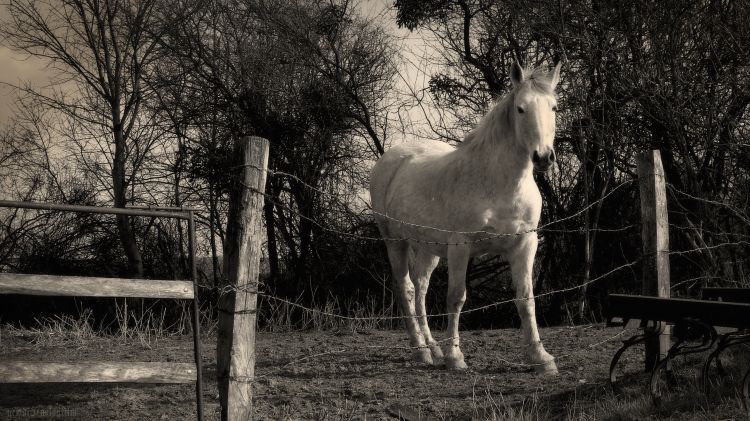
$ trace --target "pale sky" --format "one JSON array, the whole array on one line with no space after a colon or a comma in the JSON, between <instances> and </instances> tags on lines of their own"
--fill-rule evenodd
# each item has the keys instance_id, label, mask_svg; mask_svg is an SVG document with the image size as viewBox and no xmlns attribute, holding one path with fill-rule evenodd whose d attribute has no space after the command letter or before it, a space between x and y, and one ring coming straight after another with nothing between
<instances>
[{"instance_id":1,"label":"pale sky","mask_svg":"<svg viewBox=\"0 0 750 421\"><path fill-rule=\"evenodd\" d=\"M31 83L35 86L45 86L49 84L49 80L50 70L45 68L47 61L36 58L30 58L15 52L3 45L0 39L0 124L4 124L11 112L15 96L10 88L5 84L21 85L27 82ZM4 21L7 16L7 6L3 5L0 8L0 22Z\"/></svg>"},{"instance_id":2,"label":"pale sky","mask_svg":"<svg viewBox=\"0 0 750 421\"><path fill-rule=\"evenodd\" d=\"M7 85L23 86L27 84L31 84L36 87L47 87L50 83L50 76L52 76L52 69L48 68L49 61L45 59L36 58L17 53L6 46L1 37L0 40L0 125L7 123L9 117L13 111L13 105L16 96L12 88ZM9 18L7 1L0 3L0 24L7 21Z\"/></svg>"},{"instance_id":3,"label":"pale sky","mask_svg":"<svg viewBox=\"0 0 750 421\"><path fill-rule=\"evenodd\" d=\"M4 46L0 39L0 125L6 124L13 111L13 105L15 98L12 88L7 85L22 85L29 83L37 88L48 86L53 75L53 70L47 67L48 61L19 54ZM395 0L355 0L355 5L362 15L366 17L375 18L382 14L388 24L388 30L403 42L402 55L407 56L407 64L402 70L402 75L405 80L398 80L398 84L405 88L407 84L412 86L423 87L426 82L420 64L420 56L429 48L417 33L411 33L407 30L398 28L395 21L395 12L390 9ZM1 4L0 9L0 23L8 18L7 4ZM414 119L420 119L419 113L411 113Z\"/></svg>"}]
</instances>

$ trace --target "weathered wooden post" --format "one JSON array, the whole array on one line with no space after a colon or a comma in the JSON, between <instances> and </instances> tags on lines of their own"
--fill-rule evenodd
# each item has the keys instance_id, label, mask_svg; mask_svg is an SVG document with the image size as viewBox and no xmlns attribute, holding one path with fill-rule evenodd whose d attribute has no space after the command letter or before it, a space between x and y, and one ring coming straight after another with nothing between
<instances>
[{"instance_id":1,"label":"weathered wooden post","mask_svg":"<svg viewBox=\"0 0 750 421\"><path fill-rule=\"evenodd\" d=\"M233 187L230 199L227 228L227 238L224 250L224 268L227 282L220 292L217 349L217 372L220 401L222 409L222 420L251 420L253 411L252 398L252 384L254 380L257 295L262 238L264 234L262 223L263 192L265 188L269 149L268 140L258 137L245 137L239 140L236 151L238 169L234 174Z\"/></svg>"},{"instance_id":2,"label":"weathered wooden post","mask_svg":"<svg viewBox=\"0 0 750 421\"><path fill-rule=\"evenodd\" d=\"M647 296L670 297L669 230L667 209L665 176L660 153L657 149L641 154L637 159L640 190L642 226L643 262L643 280L642 293ZM665 357L670 345L670 332L666 325L660 336L645 343L646 352L645 367L647 371L651 371L660 358Z\"/></svg>"}]
</instances>

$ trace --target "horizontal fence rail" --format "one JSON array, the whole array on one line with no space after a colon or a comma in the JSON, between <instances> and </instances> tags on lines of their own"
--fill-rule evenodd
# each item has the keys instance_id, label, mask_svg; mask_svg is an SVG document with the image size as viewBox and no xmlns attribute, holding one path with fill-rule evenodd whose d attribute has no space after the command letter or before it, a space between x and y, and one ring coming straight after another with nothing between
<instances>
[{"instance_id":1,"label":"horizontal fence rail","mask_svg":"<svg viewBox=\"0 0 750 421\"><path fill-rule=\"evenodd\" d=\"M109 297L150 298L194 299L194 287L192 282L188 281L155 280L67 276L4 273L0 273L0 294L12 294L58 296Z\"/></svg>"},{"instance_id":2,"label":"horizontal fence rail","mask_svg":"<svg viewBox=\"0 0 750 421\"><path fill-rule=\"evenodd\" d=\"M673 323L688 318L699 317L701 321L714 326L741 328L747 328L750 323L750 304L733 302L723 302L704 300L629 295L623 294L610 294L606 312L609 317L618 317L626 319L653 320Z\"/></svg>"},{"instance_id":3,"label":"horizontal fence rail","mask_svg":"<svg viewBox=\"0 0 750 421\"><path fill-rule=\"evenodd\" d=\"M196 381L196 367L193 363L137 362L78 362L62 363L58 362L20 361L0 362L0 378L6 383L65 383L69 382L86 383L170 383L192 383Z\"/></svg>"},{"instance_id":4,"label":"horizontal fence rail","mask_svg":"<svg viewBox=\"0 0 750 421\"><path fill-rule=\"evenodd\" d=\"M101 207L95 206L58 204L37 202L27 202L0 200L0 207L44 210L53 211L51 210L84 213L110 214L134 216L157 217L174 218L186 220L190 218L190 214L193 210L188 209L181 211L175 211L176 208L159 208L155 207L149 208L136 207L128 208Z\"/></svg>"},{"instance_id":5,"label":"horizontal fence rail","mask_svg":"<svg viewBox=\"0 0 750 421\"><path fill-rule=\"evenodd\" d=\"M711 287L704 287L701 292L702 298L706 300L719 300L724 301L746 303L750 304L750 288L733 288Z\"/></svg>"}]
</instances>

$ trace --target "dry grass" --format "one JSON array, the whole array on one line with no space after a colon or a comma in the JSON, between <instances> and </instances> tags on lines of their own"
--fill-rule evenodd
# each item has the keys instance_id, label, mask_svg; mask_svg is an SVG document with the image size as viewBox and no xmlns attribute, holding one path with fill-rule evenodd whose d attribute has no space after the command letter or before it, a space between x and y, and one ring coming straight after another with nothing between
<instances>
[{"instance_id":1,"label":"dry grass","mask_svg":"<svg viewBox=\"0 0 750 421\"><path fill-rule=\"evenodd\" d=\"M295 300L291 301L263 297L259 297L259 303L260 325L264 331L273 332L287 332L304 330L323 331L337 331L360 332L379 329L388 330L393 329L399 325L399 320L392 318L398 314L392 304L384 310L378 310L381 306L378 298L371 296L362 302L353 300L342 300L336 297L331 297L320 305L312 304L312 311L302 304L301 296ZM331 315L346 315L347 318L335 317Z\"/></svg>"},{"instance_id":2,"label":"dry grass","mask_svg":"<svg viewBox=\"0 0 750 421\"><path fill-rule=\"evenodd\" d=\"M43 348L60 346L85 347L92 339L105 338L123 343L135 342L146 348L151 348L152 344L162 338L169 336L188 334L192 331L190 321L190 308L183 304L176 322L167 323L166 309L164 308L159 312L152 307L139 306L135 309L126 298L115 302L114 319L110 324L96 323L93 311L88 308L80 308L75 315L66 314L40 317L34 319L34 323L28 326L5 325L2 330L10 334L28 337L33 344ZM215 323L210 323L214 318L204 314L208 330L215 329Z\"/></svg>"},{"instance_id":3,"label":"dry grass","mask_svg":"<svg viewBox=\"0 0 750 421\"><path fill-rule=\"evenodd\" d=\"M602 384L586 392L561 401L553 396L535 394L527 398L520 404L507 404L502 397L483 390L472 398L473 420L514 421L541 421L545 420L578 421L630 421L653 420L686 421L727 420L747 420L750 415L743 409L741 397L735 395L725 396L710 400L693 384L681 391L681 395L670 402L657 408L653 403L645 388L638 395L624 396L612 393L606 385ZM441 420L450 418L438 416Z\"/></svg>"},{"instance_id":4,"label":"dry grass","mask_svg":"<svg viewBox=\"0 0 750 421\"><path fill-rule=\"evenodd\" d=\"M33 344L42 348L48 347L61 346L83 347L90 340L97 337L99 333L93 326L93 313L90 309L86 309L80 312L78 316L64 315L59 315L35 319L35 324L29 327L21 327L8 325L3 328L8 334L29 337Z\"/></svg>"},{"instance_id":5,"label":"dry grass","mask_svg":"<svg viewBox=\"0 0 750 421\"><path fill-rule=\"evenodd\" d=\"M605 382L578 389L566 396L532 395L520 404L507 405L501 395L494 395L487 390L483 391L476 390L472 403L476 419L501 420L515 420L614 421L667 420L672 421L739 420L750 420L750 415L744 408L740 389L743 374L747 369L750 354L746 348L739 347L725 351L722 358L728 373L724 378L712 373L712 388L707 396L701 388L698 374L706 354L684 358L678 357L674 369L680 378L673 390L666 392L660 406L653 403L646 384L642 382L624 393L614 393Z\"/></svg>"}]
</instances>

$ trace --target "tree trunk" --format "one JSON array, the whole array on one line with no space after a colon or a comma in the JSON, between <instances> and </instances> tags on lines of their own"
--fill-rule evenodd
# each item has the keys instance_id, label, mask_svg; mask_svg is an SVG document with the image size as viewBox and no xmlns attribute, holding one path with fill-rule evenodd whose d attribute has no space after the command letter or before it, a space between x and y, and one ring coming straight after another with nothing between
<instances>
[{"instance_id":1,"label":"tree trunk","mask_svg":"<svg viewBox=\"0 0 750 421\"><path fill-rule=\"evenodd\" d=\"M214 286L220 286L219 264L218 259L216 237L216 226L221 222L216 220L218 213L216 209L217 203L215 196L213 183L209 187L209 204L210 208L209 217L209 236L212 260L212 270Z\"/></svg>"},{"instance_id":2,"label":"tree trunk","mask_svg":"<svg viewBox=\"0 0 750 421\"><path fill-rule=\"evenodd\" d=\"M174 173L174 187L174 203L176 207L182 207L182 202L180 185L182 168L182 164L184 156L182 137L178 132L178 147L176 161L173 169ZM179 259L180 277L186 277L188 273L187 257L185 249L185 243L183 227L181 219L177 219L178 241Z\"/></svg>"},{"instance_id":3,"label":"tree trunk","mask_svg":"<svg viewBox=\"0 0 750 421\"><path fill-rule=\"evenodd\" d=\"M295 265L295 278L299 281L309 278L310 273L308 269L311 263L310 260L312 256L312 248L313 226L310 220L314 220L313 211L313 198L305 191L305 187L299 183L291 183L291 193L296 200L298 209L300 214L298 229L299 247L298 261Z\"/></svg>"},{"instance_id":4,"label":"tree trunk","mask_svg":"<svg viewBox=\"0 0 750 421\"><path fill-rule=\"evenodd\" d=\"M114 121L114 129L115 151L112 170L113 187L114 207L123 208L127 205L126 191L127 193L127 185L125 173L126 168L125 155L125 141L123 135L123 129L122 124L117 117ZM137 245L135 237L129 217L125 215L117 215L116 217L118 232L121 244L128 260L128 267L129 275L134 278L144 278L142 257Z\"/></svg>"},{"instance_id":5,"label":"tree trunk","mask_svg":"<svg viewBox=\"0 0 750 421\"><path fill-rule=\"evenodd\" d=\"M585 160L582 173L583 177L584 199L584 227L585 231L584 244L584 262L583 279L579 294L578 311L577 315L579 323L584 323L585 318L585 314L587 310L587 287L590 275L592 260L592 251L590 221L589 196L590 191L588 170L589 166L588 148L584 140L583 155Z\"/></svg>"},{"instance_id":6,"label":"tree trunk","mask_svg":"<svg viewBox=\"0 0 750 421\"><path fill-rule=\"evenodd\" d=\"M177 159L175 160L174 171L174 205L179 208L182 207L182 191L180 188L180 184L182 172L182 162L185 157L185 153L182 142L182 135L178 133L177 136ZM180 265L180 277L186 277L188 273L188 262L187 255L185 251L185 236L182 225L182 219L177 219L177 231Z\"/></svg>"},{"instance_id":7,"label":"tree trunk","mask_svg":"<svg viewBox=\"0 0 750 421\"><path fill-rule=\"evenodd\" d=\"M267 245L269 257L269 267L270 271L268 283L273 286L278 275L279 269L279 262L275 231L275 226L274 203L267 196L264 205L264 216L266 225L267 241ZM275 190L273 180L268 185L270 188L270 193L271 197L275 197Z\"/></svg>"}]
</instances>

